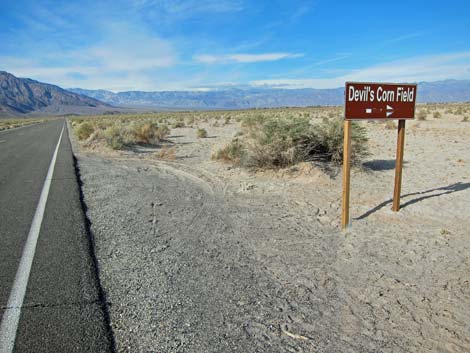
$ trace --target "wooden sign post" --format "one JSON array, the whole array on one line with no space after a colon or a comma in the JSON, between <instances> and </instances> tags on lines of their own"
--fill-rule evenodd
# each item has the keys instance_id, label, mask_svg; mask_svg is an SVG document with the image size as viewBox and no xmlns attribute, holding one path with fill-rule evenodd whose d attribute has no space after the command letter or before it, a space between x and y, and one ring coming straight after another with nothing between
<instances>
[{"instance_id":1,"label":"wooden sign post","mask_svg":"<svg viewBox=\"0 0 470 353\"><path fill-rule=\"evenodd\" d=\"M349 210L350 188L350 168L351 146L351 121L345 120L344 124L343 161L343 192L342 213L342 217L341 222L343 230L349 225Z\"/></svg>"},{"instance_id":2,"label":"wooden sign post","mask_svg":"<svg viewBox=\"0 0 470 353\"><path fill-rule=\"evenodd\" d=\"M341 225L343 230L350 225L349 214L350 188L350 169L352 128L351 123L352 120L399 120L396 162L395 171L395 181L392 210L398 212L400 208L400 198L401 190L405 132L405 121L414 119L417 88L417 84L394 84L347 82L345 92L345 110L343 164L343 195Z\"/></svg>"},{"instance_id":3,"label":"wooden sign post","mask_svg":"<svg viewBox=\"0 0 470 353\"><path fill-rule=\"evenodd\" d=\"M397 149L396 157L395 174L395 182L393 198L393 204L392 211L398 212L400 208L400 198L401 192L402 174L403 160L404 150L405 128L406 120L399 120L398 128Z\"/></svg>"}]
</instances>

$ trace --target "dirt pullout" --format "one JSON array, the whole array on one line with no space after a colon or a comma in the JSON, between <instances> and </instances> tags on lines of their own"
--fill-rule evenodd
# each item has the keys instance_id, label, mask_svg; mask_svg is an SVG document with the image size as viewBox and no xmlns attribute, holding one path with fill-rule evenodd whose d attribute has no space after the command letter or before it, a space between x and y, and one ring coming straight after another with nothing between
<instances>
[{"instance_id":1,"label":"dirt pullout","mask_svg":"<svg viewBox=\"0 0 470 353\"><path fill-rule=\"evenodd\" d=\"M463 233L451 234L435 229L414 227L410 235L410 224L397 222L379 227L374 220L358 222L346 236L334 225L339 206L338 199L325 204L325 197L316 201L313 194L301 196L305 186L270 192L247 184L236 190L204 176L179 169L177 164L132 160L112 160L82 154L79 159L85 197L95 237L103 284L109 300L112 324L119 352L456 352L469 351L470 286L468 277L470 243Z\"/></svg>"}]
</instances>

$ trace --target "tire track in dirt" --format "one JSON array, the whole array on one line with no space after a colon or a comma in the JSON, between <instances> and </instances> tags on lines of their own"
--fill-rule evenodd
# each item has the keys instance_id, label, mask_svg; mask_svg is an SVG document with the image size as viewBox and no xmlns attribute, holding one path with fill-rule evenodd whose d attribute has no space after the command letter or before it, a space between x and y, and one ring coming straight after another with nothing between
<instances>
[{"instance_id":1,"label":"tire track in dirt","mask_svg":"<svg viewBox=\"0 0 470 353\"><path fill-rule=\"evenodd\" d=\"M400 225L391 226L387 234L373 233L375 229L365 222L356 226L357 230L346 237L319 219L319 213L334 212L338 205L334 202L323 210L307 204L296 207L289 194L255 194L249 191L227 195L224 182L208 173L181 168L176 162L162 163L127 159L110 162L88 157L81 159L86 195L97 243L98 256L103 267L103 282L112 303L110 310L119 350L123 352L252 352L382 352L433 351L452 352L465 351L469 346L464 306L462 313L456 312L452 300L444 296L451 293L465 304L469 298L468 281L453 276L444 284L449 289L441 291L433 287L444 268L437 261L450 265L469 266L464 249L442 248L446 243L444 239L424 245L417 239L405 243L394 235L401 233ZM383 246L389 246L390 252L377 251ZM364 241L360 235L372 232Z\"/></svg>"}]
</instances>

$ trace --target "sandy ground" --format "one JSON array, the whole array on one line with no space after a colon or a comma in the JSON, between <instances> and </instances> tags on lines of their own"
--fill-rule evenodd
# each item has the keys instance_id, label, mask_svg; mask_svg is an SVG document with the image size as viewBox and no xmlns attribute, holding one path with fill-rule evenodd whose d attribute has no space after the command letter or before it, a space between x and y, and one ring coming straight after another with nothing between
<instances>
[{"instance_id":1,"label":"sandy ground","mask_svg":"<svg viewBox=\"0 0 470 353\"><path fill-rule=\"evenodd\" d=\"M95 237L103 285L108 295L112 323L119 352L466 352L470 351L470 180L470 124L451 114L444 114L442 119L407 122L402 208L398 214L390 211L393 188L396 131L385 129L383 124L367 123L372 154L361 168L353 168L351 184L351 205L352 227L345 233L339 229L341 198L341 172L337 169L305 164L282 171L255 173L210 160L211 153L230 139L239 129L237 123L214 128L210 123L198 124L208 130L209 138L197 140L195 128L173 129L171 138L178 158L170 161L156 158L158 151L143 149L119 153L81 148L78 156L85 196Z\"/></svg>"}]
</instances>

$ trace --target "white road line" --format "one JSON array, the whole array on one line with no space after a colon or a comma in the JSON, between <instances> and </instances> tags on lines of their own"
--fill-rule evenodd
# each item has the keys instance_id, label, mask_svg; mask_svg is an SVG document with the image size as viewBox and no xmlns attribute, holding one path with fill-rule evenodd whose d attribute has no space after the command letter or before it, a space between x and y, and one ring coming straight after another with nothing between
<instances>
[{"instance_id":1,"label":"white road line","mask_svg":"<svg viewBox=\"0 0 470 353\"><path fill-rule=\"evenodd\" d=\"M24 298L26 291L31 268L36 248L38 238L42 222L49 191L52 179L58 151L65 126L64 124L52 158L33 219L20 262L12 288L5 312L4 312L0 328L0 353L12 353L14 348L16 334Z\"/></svg>"}]
</instances>

